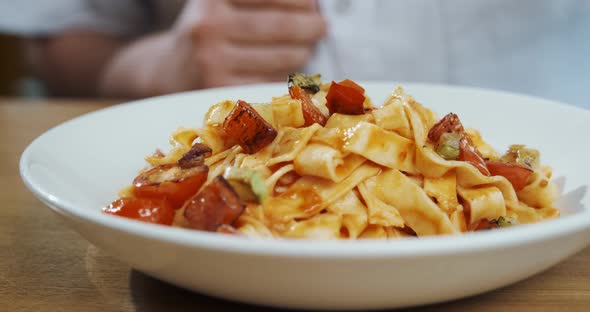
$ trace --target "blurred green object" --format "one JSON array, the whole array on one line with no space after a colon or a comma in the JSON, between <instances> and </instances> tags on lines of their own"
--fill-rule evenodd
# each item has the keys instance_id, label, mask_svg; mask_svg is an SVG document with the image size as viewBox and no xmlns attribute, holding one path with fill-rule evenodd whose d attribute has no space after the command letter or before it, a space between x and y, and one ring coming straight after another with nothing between
<instances>
[{"instance_id":1,"label":"blurred green object","mask_svg":"<svg viewBox=\"0 0 590 312\"><path fill-rule=\"evenodd\" d=\"M21 39L17 37L4 34L0 34L0 95L9 96L21 95L22 87L22 81L26 74L25 61L23 43Z\"/></svg>"}]
</instances>

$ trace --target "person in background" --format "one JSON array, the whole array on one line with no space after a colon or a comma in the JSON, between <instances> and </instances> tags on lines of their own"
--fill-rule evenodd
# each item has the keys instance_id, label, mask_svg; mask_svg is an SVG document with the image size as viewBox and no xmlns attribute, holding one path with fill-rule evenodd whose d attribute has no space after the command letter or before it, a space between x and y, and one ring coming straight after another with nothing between
<instances>
[{"instance_id":1,"label":"person in background","mask_svg":"<svg viewBox=\"0 0 590 312\"><path fill-rule=\"evenodd\" d=\"M56 14L58 26L31 31L36 36L31 42L34 68L53 93L71 95L96 95L127 97L143 97L195 89L273 81L284 81L289 73L300 70L308 63L313 54L315 46L326 34L326 23L313 0L237 0L179 1L81 0L58 4L45 10L46 14ZM67 5L68 9L62 14L56 13Z\"/></svg>"},{"instance_id":2,"label":"person in background","mask_svg":"<svg viewBox=\"0 0 590 312\"><path fill-rule=\"evenodd\" d=\"M43 5L29 6L32 16L13 28L32 37L31 56L35 70L54 94L143 97L175 92L221 86L286 80L287 74L294 71L319 72L325 79L388 80L444 83L478 86L514 91L552 98L590 107L585 90L590 84L590 31L590 0L552 0L446 0L375 0L361 1L339 0L57 0ZM26 0L14 4L25 6Z\"/></svg>"}]
</instances>

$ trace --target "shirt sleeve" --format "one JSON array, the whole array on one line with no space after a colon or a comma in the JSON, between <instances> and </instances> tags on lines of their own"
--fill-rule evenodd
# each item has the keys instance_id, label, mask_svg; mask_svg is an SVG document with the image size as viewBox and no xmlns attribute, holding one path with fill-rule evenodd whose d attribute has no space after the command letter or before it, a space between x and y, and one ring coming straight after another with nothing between
<instances>
[{"instance_id":1,"label":"shirt sleeve","mask_svg":"<svg viewBox=\"0 0 590 312\"><path fill-rule=\"evenodd\" d=\"M149 16L147 8L143 5L144 1L136 0L55 0L49 1L27 0L18 0L3 8L0 12L0 31L22 35L39 36L48 35L70 29L82 29L103 32L128 37L137 36L149 30Z\"/></svg>"}]
</instances>

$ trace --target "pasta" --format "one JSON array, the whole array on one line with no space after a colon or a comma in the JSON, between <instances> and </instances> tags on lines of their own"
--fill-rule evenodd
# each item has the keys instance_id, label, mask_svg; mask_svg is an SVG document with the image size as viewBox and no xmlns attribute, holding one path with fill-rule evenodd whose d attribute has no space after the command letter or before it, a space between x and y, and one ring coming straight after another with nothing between
<instances>
[{"instance_id":1,"label":"pasta","mask_svg":"<svg viewBox=\"0 0 590 312\"><path fill-rule=\"evenodd\" d=\"M477 130L463 128L456 114L450 114L441 119L398 87L381 107L375 107L360 86L349 80L320 85L316 77L303 76L290 80L289 94L273 98L269 103L251 104L226 100L213 105L208 112L201 128L179 128L171 137L172 149L167 153L158 152L145 158L150 167L139 175L131 186L119 194L123 197L106 208L104 212L151 222L201 230L216 231L255 238L384 239L414 236L445 235L537 222L559 216L559 210L552 207L558 192L551 181L552 168L540 164L538 151L514 144L503 156L485 142ZM141 196L141 206L129 204Z\"/></svg>"}]
</instances>

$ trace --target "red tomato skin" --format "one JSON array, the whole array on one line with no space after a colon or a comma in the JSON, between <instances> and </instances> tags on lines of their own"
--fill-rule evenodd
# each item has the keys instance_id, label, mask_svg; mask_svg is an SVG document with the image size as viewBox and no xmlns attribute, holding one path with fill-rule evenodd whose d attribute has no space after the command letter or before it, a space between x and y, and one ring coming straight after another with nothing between
<instances>
[{"instance_id":1,"label":"red tomato skin","mask_svg":"<svg viewBox=\"0 0 590 312\"><path fill-rule=\"evenodd\" d=\"M350 115L360 115L365 113L363 104L366 99L362 91L361 93L362 88L351 81L344 81L344 84L333 82L330 87L326 96L326 105L331 115L335 113Z\"/></svg>"},{"instance_id":2,"label":"red tomato skin","mask_svg":"<svg viewBox=\"0 0 590 312\"><path fill-rule=\"evenodd\" d=\"M152 173L159 170L167 170L174 165L163 165L154 168L142 174L135 178L133 191L135 196L141 198L166 199L171 203L174 209L179 209L184 204L186 200L190 198L198 192L201 187L206 181L208 173L208 167L202 166L198 168L186 169L195 171L195 175L174 181L166 181L159 183L150 183L148 176Z\"/></svg>"},{"instance_id":3,"label":"red tomato skin","mask_svg":"<svg viewBox=\"0 0 590 312\"><path fill-rule=\"evenodd\" d=\"M113 202L108 206L102 209L104 213L111 214L144 222L165 225L171 225L174 219L175 213L170 203L164 199L155 199L143 198L127 197L118 199Z\"/></svg>"},{"instance_id":4,"label":"red tomato skin","mask_svg":"<svg viewBox=\"0 0 590 312\"><path fill-rule=\"evenodd\" d=\"M349 79L345 79L347 80L340 81L339 84L344 86L353 88L359 92L360 93L364 95L365 91L366 90L355 82Z\"/></svg>"},{"instance_id":5,"label":"red tomato skin","mask_svg":"<svg viewBox=\"0 0 590 312\"><path fill-rule=\"evenodd\" d=\"M529 168L521 165L509 163L497 162L492 161L488 161L486 164L489 170L491 175L496 176L502 176L506 178L513 186L514 190L518 192L524 188L527 184L529 178L533 171Z\"/></svg>"},{"instance_id":6,"label":"red tomato skin","mask_svg":"<svg viewBox=\"0 0 590 312\"><path fill-rule=\"evenodd\" d=\"M216 231L222 224L231 225L244 212L246 205L235 191L222 176L218 176L207 185L196 195L187 202L184 209L184 216L187 220L191 228L198 230L211 231Z\"/></svg>"},{"instance_id":7,"label":"red tomato skin","mask_svg":"<svg viewBox=\"0 0 590 312\"><path fill-rule=\"evenodd\" d=\"M247 154L252 154L257 152L265 147L273 141L277 135L277 131L248 103L239 99L235 106L225 119L223 125L223 129L226 136L235 139Z\"/></svg>"},{"instance_id":8,"label":"red tomato skin","mask_svg":"<svg viewBox=\"0 0 590 312\"><path fill-rule=\"evenodd\" d=\"M320 112L318 108L314 106L312 102L310 97L298 86L293 86L289 88L289 93L292 99L301 100L302 110L305 122L304 126L309 126L317 123L323 126L326 124L327 120L325 116Z\"/></svg>"},{"instance_id":9,"label":"red tomato skin","mask_svg":"<svg viewBox=\"0 0 590 312\"><path fill-rule=\"evenodd\" d=\"M466 138L462 138L460 142L460 152L458 160L467 162L472 165L476 168L484 175L489 176L490 173L483 158L477 151L477 149L470 144Z\"/></svg>"}]
</instances>

